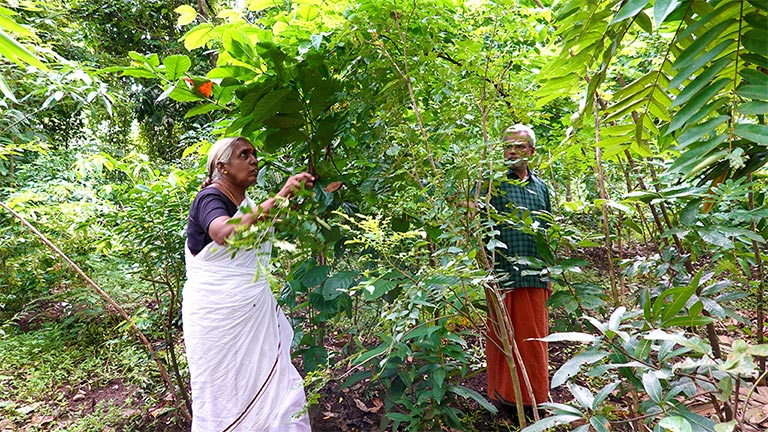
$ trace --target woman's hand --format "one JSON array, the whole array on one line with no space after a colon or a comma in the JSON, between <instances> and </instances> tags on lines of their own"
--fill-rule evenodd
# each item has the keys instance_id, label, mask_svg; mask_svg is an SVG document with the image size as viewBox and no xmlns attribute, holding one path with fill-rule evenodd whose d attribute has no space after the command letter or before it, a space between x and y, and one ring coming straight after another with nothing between
<instances>
[{"instance_id":1,"label":"woman's hand","mask_svg":"<svg viewBox=\"0 0 768 432\"><path fill-rule=\"evenodd\" d=\"M301 172L303 173L296 174L290 177L285 183L281 189L275 196L290 199L302 186L307 189L311 189L314 183L315 177L311 174L307 172Z\"/></svg>"}]
</instances>

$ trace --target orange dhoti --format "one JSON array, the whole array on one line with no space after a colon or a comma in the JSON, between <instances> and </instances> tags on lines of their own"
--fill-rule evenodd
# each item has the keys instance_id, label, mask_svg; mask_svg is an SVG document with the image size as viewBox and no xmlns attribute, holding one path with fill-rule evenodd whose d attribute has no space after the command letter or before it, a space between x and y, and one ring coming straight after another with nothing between
<instances>
[{"instance_id":1,"label":"orange dhoti","mask_svg":"<svg viewBox=\"0 0 768 432\"><path fill-rule=\"evenodd\" d=\"M502 299L506 309L510 314L515 340L532 388L535 402L539 404L547 401L549 392L548 348L546 342L526 339L535 338L545 338L548 334L548 313L546 302L550 295L550 290L545 288L517 288L503 293ZM496 332L496 325L492 322L494 319L493 310L489 307L489 333L486 345L488 384L488 397L499 402L514 404L516 399L510 370L503 350L503 346ZM524 405L534 405L522 374L522 369L518 364L517 371Z\"/></svg>"}]
</instances>

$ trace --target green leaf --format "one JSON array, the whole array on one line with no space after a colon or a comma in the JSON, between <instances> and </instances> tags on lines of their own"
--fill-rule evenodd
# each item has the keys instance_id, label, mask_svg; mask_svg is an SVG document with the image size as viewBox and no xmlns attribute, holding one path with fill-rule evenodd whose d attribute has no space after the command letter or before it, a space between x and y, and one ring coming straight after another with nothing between
<instances>
[{"instance_id":1,"label":"green leaf","mask_svg":"<svg viewBox=\"0 0 768 432\"><path fill-rule=\"evenodd\" d=\"M763 27L750 30L745 33L742 38L742 42L745 48L754 53L764 56L768 56L768 27ZM768 23L764 23L765 26Z\"/></svg>"},{"instance_id":2,"label":"green leaf","mask_svg":"<svg viewBox=\"0 0 768 432\"><path fill-rule=\"evenodd\" d=\"M590 418L590 423L596 432L610 432L610 423L608 419L602 416L595 416Z\"/></svg>"},{"instance_id":3,"label":"green leaf","mask_svg":"<svg viewBox=\"0 0 768 432\"><path fill-rule=\"evenodd\" d=\"M223 108L217 104L211 103L205 103L207 104L200 105L192 108L185 114L185 118L190 118L199 115L218 110L222 110Z\"/></svg>"},{"instance_id":4,"label":"green leaf","mask_svg":"<svg viewBox=\"0 0 768 432\"><path fill-rule=\"evenodd\" d=\"M731 421L724 423L719 423L714 426L714 431L717 432L732 432L734 431L737 424L737 420L731 420Z\"/></svg>"},{"instance_id":5,"label":"green leaf","mask_svg":"<svg viewBox=\"0 0 768 432\"><path fill-rule=\"evenodd\" d=\"M291 92L291 89L287 88L281 88L273 91L267 94L258 101L253 110L252 115L255 122L261 122L274 115L278 112L287 94Z\"/></svg>"},{"instance_id":6,"label":"green leaf","mask_svg":"<svg viewBox=\"0 0 768 432\"><path fill-rule=\"evenodd\" d=\"M275 0L247 0L246 6L249 10L254 12L258 12L271 7L277 6L280 4Z\"/></svg>"},{"instance_id":7,"label":"green leaf","mask_svg":"<svg viewBox=\"0 0 768 432\"><path fill-rule=\"evenodd\" d=\"M661 420L658 425L668 432L694 432L689 422L685 418L678 416L672 416L670 417L666 417Z\"/></svg>"},{"instance_id":8,"label":"green leaf","mask_svg":"<svg viewBox=\"0 0 768 432\"><path fill-rule=\"evenodd\" d=\"M690 144L699 140L702 136L715 134L718 127L730 119L730 116L721 115L723 116L713 117L705 122L688 128L678 136L677 140L678 144L678 150L681 150ZM721 134L722 139L725 140L726 136Z\"/></svg>"},{"instance_id":9,"label":"green leaf","mask_svg":"<svg viewBox=\"0 0 768 432\"><path fill-rule=\"evenodd\" d=\"M308 270L300 281L304 287L310 288L318 286L326 280L330 271L330 266L315 266Z\"/></svg>"},{"instance_id":10,"label":"green leaf","mask_svg":"<svg viewBox=\"0 0 768 432\"><path fill-rule=\"evenodd\" d=\"M675 116L668 126L667 132L670 133L682 127L696 115L700 114L699 111L703 107L721 90L731 81L729 78L722 78L713 83L705 89L700 92L683 107Z\"/></svg>"},{"instance_id":11,"label":"green leaf","mask_svg":"<svg viewBox=\"0 0 768 432\"><path fill-rule=\"evenodd\" d=\"M569 415L558 415L556 416L548 417L544 418L533 424L522 429L521 432L540 432L548 430L553 428L559 425L563 425L571 423L578 420L583 418L579 416Z\"/></svg>"},{"instance_id":12,"label":"green leaf","mask_svg":"<svg viewBox=\"0 0 768 432\"><path fill-rule=\"evenodd\" d=\"M768 145L768 125L760 124L753 124L739 123L734 127L734 132L736 135L761 145Z\"/></svg>"},{"instance_id":13,"label":"green leaf","mask_svg":"<svg viewBox=\"0 0 768 432\"><path fill-rule=\"evenodd\" d=\"M551 388L555 388L561 385L577 373L582 365L594 363L606 357L609 353L594 351L586 351L575 356L564 363L553 376L551 382Z\"/></svg>"},{"instance_id":14,"label":"green leaf","mask_svg":"<svg viewBox=\"0 0 768 432\"><path fill-rule=\"evenodd\" d=\"M588 410L591 410L595 399L593 394L586 388L573 383L568 383L568 388L574 398L580 405Z\"/></svg>"},{"instance_id":15,"label":"green leaf","mask_svg":"<svg viewBox=\"0 0 768 432\"><path fill-rule=\"evenodd\" d=\"M448 390L453 393L466 399L471 398L488 411L494 414L498 412L498 409L486 399L482 395L476 391L463 386L451 386Z\"/></svg>"},{"instance_id":16,"label":"green leaf","mask_svg":"<svg viewBox=\"0 0 768 432\"><path fill-rule=\"evenodd\" d=\"M758 101L751 101L742 104L737 107L737 111L742 114L747 115L763 115L768 114L768 102Z\"/></svg>"},{"instance_id":17,"label":"green leaf","mask_svg":"<svg viewBox=\"0 0 768 432\"><path fill-rule=\"evenodd\" d=\"M662 389L661 384L657 376L652 372L645 372L642 377L643 386L650 399L658 404L662 402Z\"/></svg>"},{"instance_id":18,"label":"green leaf","mask_svg":"<svg viewBox=\"0 0 768 432\"><path fill-rule=\"evenodd\" d=\"M673 101L669 108L674 108L688 101L702 89L727 65L731 63L731 59L727 57L724 57L715 62L702 73L688 84Z\"/></svg>"},{"instance_id":19,"label":"green leaf","mask_svg":"<svg viewBox=\"0 0 768 432\"><path fill-rule=\"evenodd\" d=\"M193 93L184 85L176 85L172 87L165 91L172 90L167 94L170 98L178 102L192 102L205 100L205 98L198 96ZM160 100L160 98L157 99Z\"/></svg>"},{"instance_id":20,"label":"green leaf","mask_svg":"<svg viewBox=\"0 0 768 432\"><path fill-rule=\"evenodd\" d=\"M188 71L191 65L191 61L188 56L178 55L167 56L163 61L166 69L166 78L170 81L176 81Z\"/></svg>"},{"instance_id":21,"label":"green leaf","mask_svg":"<svg viewBox=\"0 0 768 432\"><path fill-rule=\"evenodd\" d=\"M322 292L321 292L325 300L332 300L336 298L353 285L358 275L358 272L352 271L343 271L335 274L328 278L323 285Z\"/></svg>"},{"instance_id":22,"label":"green leaf","mask_svg":"<svg viewBox=\"0 0 768 432\"><path fill-rule=\"evenodd\" d=\"M657 27L661 25L664 21L681 3L677 0L656 0L654 3L654 21Z\"/></svg>"},{"instance_id":23,"label":"green leaf","mask_svg":"<svg viewBox=\"0 0 768 432\"><path fill-rule=\"evenodd\" d=\"M15 103L19 103L18 102L15 96L7 84L5 80L1 74L0 76L0 92L8 99Z\"/></svg>"},{"instance_id":24,"label":"green leaf","mask_svg":"<svg viewBox=\"0 0 768 432\"><path fill-rule=\"evenodd\" d=\"M544 338L539 338L535 339L547 342L551 342L570 341L584 343L590 343L596 340L596 337L593 335L585 333L573 332L562 332L560 333L555 333L551 334Z\"/></svg>"},{"instance_id":25,"label":"green leaf","mask_svg":"<svg viewBox=\"0 0 768 432\"><path fill-rule=\"evenodd\" d=\"M205 46L210 41L213 36L214 26L209 23L203 23L189 30L182 38L185 47L188 51Z\"/></svg>"},{"instance_id":26,"label":"green leaf","mask_svg":"<svg viewBox=\"0 0 768 432\"><path fill-rule=\"evenodd\" d=\"M760 85L742 85L737 88L736 93L740 96L749 99L764 101L768 101L768 87Z\"/></svg>"},{"instance_id":27,"label":"green leaf","mask_svg":"<svg viewBox=\"0 0 768 432\"><path fill-rule=\"evenodd\" d=\"M18 64L26 63L36 67L39 69L47 71L48 69L45 65L39 58L29 51L26 47L4 32L0 29L0 54L12 61Z\"/></svg>"},{"instance_id":28,"label":"green leaf","mask_svg":"<svg viewBox=\"0 0 768 432\"><path fill-rule=\"evenodd\" d=\"M670 80L670 82L667 88L672 89L678 88L684 82L690 78L694 74L698 73L700 69L710 62L733 44L734 42L730 40L725 40L712 49L708 51L689 64Z\"/></svg>"},{"instance_id":29,"label":"green leaf","mask_svg":"<svg viewBox=\"0 0 768 432\"><path fill-rule=\"evenodd\" d=\"M197 12L194 8L189 5L182 5L173 10L179 15L177 23L178 27L179 26L187 25L195 20L197 16Z\"/></svg>"},{"instance_id":30,"label":"green leaf","mask_svg":"<svg viewBox=\"0 0 768 432\"><path fill-rule=\"evenodd\" d=\"M682 316L680 317L675 317L663 323L663 327L695 327L707 325L715 321L713 318L704 316Z\"/></svg>"},{"instance_id":31,"label":"green leaf","mask_svg":"<svg viewBox=\"0 0 768 432\"><path fill-rule=\"evenodd\" d=\"M687 287L683 287L683 289L673 295L672 302L664 305L661 310L662 316L662 321L667 321L673 317L684 308L688 301L698 288L698 281L700 278L702 273L700 270L693 279L692 283ZM662 293L662 297L667 297L667 293L673 291L671 290Z\"/></svg>"},{"instance_id":32,"label":"green leaf","mask_svg":"<svg viewBox=\"0 0 768 432\"><path fill-rule=\"evenodd\" d=\"M725 249L731 249L735 246L732 241L717 229L702 229L698 231L699 234L704 241L708 243L719 247Z\"/></svg>"},{"instance_id":33,"label":"green leaf","mask_svg":"<svg viewBox=\"0 0 768 432\"><path fill-rule=\"evenodd\" d=\"M19 35L32 38L35 38L35 34L29 29L16 22L12 19L0 14L0 28Z\"/></svg>"},{"instance_id":34,"label":"green leaf","mask_svg":"<svg viewBox=\"0 0 768 432\"><path fill-rule=\"evenodd\" d=\"M646 7L650 0L628 0L615 16L609 24L609 26L625 20L635 16Z\"/></svg>"},{"instance_id":35,"label":"green leaf","mask_svg":"<svg viewBox=\"0 0 768 432\"><path fill-rule=\"evenodd\" d=\"M594 402L592 408L593 410L597 410L598 406L611 395L614 391L621 383L620 381L615 381L605 386L599 391L595 394Z\"/></svg>"},{"instance_id":36,"label":"green leaf","mask_svg":"<svg viewBox=\"0 0 768 432\"><path fill-rule=\"evenodd\" d=\"M708 45L717 38L727 29L737 21L732 19L728 19L711 28L699 37L678 56L672 66L673 69L678 69L691 63L694 58L698 58Z\"/></svg>"}]
</instances>

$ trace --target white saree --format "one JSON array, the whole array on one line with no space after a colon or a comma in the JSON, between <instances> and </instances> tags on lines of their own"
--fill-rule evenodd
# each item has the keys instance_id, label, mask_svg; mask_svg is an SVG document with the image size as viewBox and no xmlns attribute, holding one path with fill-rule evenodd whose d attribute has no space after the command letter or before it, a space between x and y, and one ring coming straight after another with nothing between
<instances>
[{"instance_id":1,"label":"white saree","mask_svg":"<svg viewBox=\"0 0 768 432\"><path fill-rule=\"evenodd\" d=\"M274 298L265 277L259 274L260 269L267 269L272 245L266 241L258 250L240 250L232 257L233 249L212 242L195 256L186 248L187 279L183 292L182 314L186 351L191 377L193 419L191 432L307 432L312 430L305 408L306 400L302 379L291 362L290 351L293 334L292 328Z\"/></svg>"}]
</instances>

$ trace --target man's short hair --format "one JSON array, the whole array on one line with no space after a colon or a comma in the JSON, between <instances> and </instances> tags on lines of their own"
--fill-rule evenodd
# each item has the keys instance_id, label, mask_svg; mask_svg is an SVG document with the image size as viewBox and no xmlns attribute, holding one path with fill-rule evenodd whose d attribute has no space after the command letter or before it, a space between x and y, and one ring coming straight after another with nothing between
<instances>
[{"instance_id":1,"label":"man's short hair","mask_svg":"<svg viewBox=\"0 0 768 432\"><path fill-rule=\"evenodd\" d=\"M521 124L515 124L504 131L502 138L505 138L511 135L526 135L531 145L535 148L536 142L536 137L534 131L529 127L525 125Z\"/></svg>"}]
</instances>

